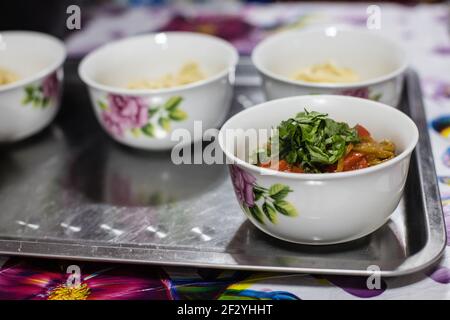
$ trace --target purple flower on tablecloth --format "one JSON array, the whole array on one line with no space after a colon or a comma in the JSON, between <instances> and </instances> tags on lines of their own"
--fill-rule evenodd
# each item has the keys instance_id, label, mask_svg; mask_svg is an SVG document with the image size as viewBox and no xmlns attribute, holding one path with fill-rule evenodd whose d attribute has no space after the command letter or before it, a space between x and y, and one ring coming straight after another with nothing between
<instances>
[{"instance_id":1,"label":"purple flower on tablecloth","mask_svg":"<svg viewBox=\"0 0 450 320\"><path fill-rule=\"evenodd\" d=\"M435 100L439 100L443 98L445 99L449 99L450 97L450 83L444 82L440 82L436 85L434 93L432 97Z\"/></svg>"},{"instance_id":2,"label":"purple flower on tablecloth","mask_svg":"<svg viewBox=\"0 0 450 320\"><path fill-rule=\"evenodd\" d=\"M437 85L433 95L433 99L436 100L443 98L447 99L450 98L450 84L442 82Z\"/></svg>"},{"instance_id":3,"label":"purple flower on tablecloth","mask_svg":"<svg viewBox=\"0 0 450 320\"><path fill-rule=\"evenodd\" d=\"M123 127L130 129L135 128L139 128L143 126L147 123L148 117L148 112L144 100L139 97L126 96L116 95L111 94L108 97L109 106L111 113L115 115L120 122Z\"/></svg>"},{"instance_id":4,"label":"purple flower on tablecloth","mask_svg":"<svg viewBox=\"0 0 450 320\"><path fill-rule=\"evenodd\" d=\"M450 148L449 149L448 147L442 155L441 160L442 158L442 162L446 167L450 168Z\"/></svg>"},{"instance_id":5,"label":"purple flower on tablecloth","mask_svg":"<svg viewBox=\"0 0 450 320\"><path fill-rule=\"evenodd\" d=\"M448 13L449 12L440 12L436 17L436 21L442 23L446 25L448 24L448 19L449 21L450 17Z\"/></svg>"},{"instance_id":6,"label":"purple flower on tablecloth","mask_svg":"<svg viewBox=\"0 0 450 320\"><path fill-rule=\"evenodd\" d=\"M237 15L228 15L212 14L210 15L201 15L193 17L189 17L180 15L174 16L170 22L160 30L169 31L185 31L198 32L210 34L220 37L229 41L245 38L254 28Z\"/></svg>"},{"instance_id":7,"label":"purple flower on tablecloth","mask_svg":"<svg viewBox=\"0 0 450 320\"><path fill-rule=\"evenodd\" d=\"M256 181L256 178L242 169L236 165L230 165L230 172L232 181L236 195L239 201L244 204L249 208L254 206L254 201L255 201L253 189L254 185Z\"/></svg>"},{"instance_id":8,"label":"purple flower on tablecloth","mask_svg":"<svg viewBox=\"0 0 450 320\"><path fill-rule=\"evenodd\" d=\"M386 282L382 279L380 279L381 285L381 289L368 289L367 284L367 277L347 276L335 276L331 275L329 276L324 276L323 278L335 285L339 287L348 293L354 296L362 298L370 298L378 296L382 294L386 290L387 286Z\"/></svg>"},{"instance_id":9,"label":"purple flower on tablecloth","mask_svg":"<svg viewBox=\"0 0 450 320\"><path fill-rule=\"evenodd\" d=\"M255 30L245 38L237 39L232 42L233 44L240 54L245 55L249 55L257 44L265 38L267 34L264 31L260 30Z\"/></svg>"},{"instance_id":10,"label":"purple flower on tablecloth","mask_svg":"<svg viewBox=\"0 0 450 320\"><path fill-rule=\"evenodd\" d=\"M434 78L426 78L422 80L422 85L424 89L424 95L428 97L437 102L444 100L450 99L450 82L449 82L445 80Z\"/></svg>"},{"instance_id":11,"label":"purple flower on tablecloth","mask_svg":"<svg viewBox=\"0 0 450 320\"><path fill-rule=\"evenodd\" d=\"M351 25L360 26L366 26L367 22L367 16L363 15L345 15L338 18L338 19L343 21L343 22Z\"/></svg>"},{"instance_id":12,"label":"purple flower on tablecloth","mask_svg":"<svg viewBox=\"0 0 450 320\"><path fill-rule=\"evenodd\" d=\"M433 48L433 52L438 55L450 55L450 46L446 45L440 45Z\"/></svg>"},{"instance_id":13,"label":"purple flower on tablecloth","mask_svg":"<svg viewBox=\"0 0 450 320\"><path fill-rule=\"evenodd\" d=\"M171 294L166 276L162 270L157 268L119 267L98 264L94 265L80 265L81 275L79 286L71 286L67 284L68 275L66 271L68 265L61 265L55 262L33 260L29 262L11 262L1 268L0 277L0 299L19 300L135 300L163 300L172 299Z\"/></svg>"},{"instance_id":14,"label":"purple flower on tablecloth","mask_svg":"<svg viewBox=\"0 0 450 320\"><path fill-rule=\"evenodd\" d=\"M58 97L59 91L59 85L56 71L48 76L43 80L42 87L42 92L44 97L50 99Z\"/></svg>"},{"instance_id":15,"label":"purple flower on tablecloth","mask_svg":"<svg viewBox=\"0 0 450 320\"><path fill-rule=\"evenodd\" d=\"M173 17L168 24L160 29L162 31L184 31L197 32L209 34L222 38L232 43L238 50L242 54L249 54L255 45L263 39L265 35L263 31L245 20L243 16L239 15L225 14L201 14L197 16L193 16L177 15Z\"/></svg>"},{"instance_id":16,"label":"purple flower on tablecloth","mask_svg":"<svg viewBox=\"0 0 450 320\"><path fill-rule=\"evenodd\" d=\"M430 272L428 275L431 279L437 282L442 284L446 284L450 283L450 271L448 268L444 267L437 267L437 268Z\"/></svg>"},{"instance_id":17,"label":"purple flower on tablecloth","mask_svg":"<svg viewBox=\"0 0 450 320\"><path fill-rule=\"evenodd\" d=\"M350 89L346 89L339 92L340 95L350 96L363 98L368 99L369 97L369 89L366 87L361 87L363 88Z\"/></svg>"}]
</instances>

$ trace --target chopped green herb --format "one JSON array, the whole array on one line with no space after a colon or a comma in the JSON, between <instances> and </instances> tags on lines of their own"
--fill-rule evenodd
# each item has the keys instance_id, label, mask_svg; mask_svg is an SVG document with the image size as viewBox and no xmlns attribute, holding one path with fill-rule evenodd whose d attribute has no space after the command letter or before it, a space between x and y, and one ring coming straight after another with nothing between
<instances>
[{"instance_id":1,"label":"chopped green herb","mask_svg":"<svg viewBox=\"0 0 450 320\"><path fill-rule=\"evenodd\" d=\"M345 123L341 122L337 122L327 117L327 114L306 111L298 113L295 117L282 122L278 127L279 143L279 158L284 160L291 164L298 164L306 172L317 173L321 172L324 166L335 164L341 158L345 155L346 147L349 143L359 143L359 138L356 128L351 128Z\"/></svg>"}]
</instances>

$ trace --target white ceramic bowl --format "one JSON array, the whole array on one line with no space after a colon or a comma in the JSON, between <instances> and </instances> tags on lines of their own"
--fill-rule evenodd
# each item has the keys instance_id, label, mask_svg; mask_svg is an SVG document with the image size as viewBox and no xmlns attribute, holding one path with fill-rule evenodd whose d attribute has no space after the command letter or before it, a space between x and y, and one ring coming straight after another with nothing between
<instances>
[{"instance_id":1,"label":"white ceramic bowl","mask_svg":"<svg viewBox=\"0 0 450 320\"><path fill-rule=\"evenodd\" d=\"M84 58L79 67L80 78L88 85L93 106L98 119L102 126L115 140L130 146L145 149L169 149L178 143L171 136L172 131L179 128L187 129L194 142L202 137L193 137L194 121L202 121L203 129L218 127L224 120L230 108L235 69L238 59L237 51L226 41L207 35L185 32L167 32L137 36L114 42L97 49ZM141 79L155 79L168 73L176 73L186 62L196 62L207 75L206 79L183 86L157 90L143 89L135 90L126 88L127 83ZM164 106L178 100L176 111L171 113ZM154 113L149 112L150 109L158 110ZM167 119L161 123L161 118Z\"/></svg>"},{"instance_id":2,"label":"white ceramic bowl","mask_svg":"<svg viewBox=\"0 0 450 320\"><path fill-rule=\"evenodd\" d=\"M362 237L376 230L388 220L400 201L407 176L411 154L418 140L418 130L413 121L403 113L386 105L365 99L331 95L313 95L272 100L241 112L229 119L223 126L219 135L219 143L230 164L230 172L237 197L244 212L253 224L263 231L275 237L292 242L307 244L332 244L348 241ZM333 119L346 122L351 126L360 124L367 128L375 139L388 139L396 143L397 157L376 166L353 171L337 173L309 174L280 172L251 165L235 155L244 153L244 144L241 139L235 144L236 149L226 139L227 130L244 129L269 129L275 127L282 121L294 116L299 112L303 111L305 107L315 111L326 113ZM262 200L254 201L255 187L261 187L269 189L276 184L289 187L292 191L287 194L284 205L290 216L284 215L279 212L275 214L277 223L273 223L263 216L263 223L259 222L247 208L254 203L262 210Z\"/></svg>"},{"instance_id":3,"label":"white ceramic bowl","mask_svg":"<svg viewBox=\"0 0 450 320\"><path fill-rule=\"evenodd\" d=\"M53 119L59 109L62 89L63 72L62 65L66 56L66 51L63 43L59 40L46 34L26 31L2 31L0 46L0 67L8 70L18 75L19 80L9 84L0 86L0 142L13 142L30 136L47 126Z\"/></svg>"},{"instance_id":4,"label":"white ceramic bowl","mask_svg":"<svg viewBox=\"0 0 450 320\"><path fill-rule=\"evenodd\" d=\"M398 105L402 90L403 82L403 74L407 67L407 61L405 52L399 45L373 31L329 27L319 30L281 32L262 41L254 50L252 54L253 63L262 75L264 89L269 100L291 96L315 94L333 94L353 96L375 100L395 107ZM359 75L360 80L352 83L315 83L293 80L293 75L298 71L306 67L325 62L329 60L334 61L337 65L350 68Z\"/></svg>"}]
</instances>

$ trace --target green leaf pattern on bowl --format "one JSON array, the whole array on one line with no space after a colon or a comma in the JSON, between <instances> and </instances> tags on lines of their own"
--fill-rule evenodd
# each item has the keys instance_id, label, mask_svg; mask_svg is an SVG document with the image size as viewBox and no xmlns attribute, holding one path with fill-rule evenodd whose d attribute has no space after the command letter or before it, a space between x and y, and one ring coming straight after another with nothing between
<instances>
[{"instance_id":1,"label":"green leaf pattern on bowl","mask_svg":"<svg viewBox=\"0 0 450 320\"><path fill-rule=\"evenodd\" d=\"M261 224L265 224L267 221L274 224L278 224L278 214L293 218L298 216L298 212L294 205L285 199L292 191L287 185L276 183L267 188L258 184L254 176L235 165L230 165L230 171L231 177L236 196L241 206L248 216L252 217Z\"/></svg>"},{"instance_id":2,"label":"green leaf pattern on bowl","mask_svg":"<svg viewBox=\"0 0 450 320\"><path fill-rule=\"evenodd\" d=\"M40 84L31 84L25 87L24 92L24 97L21 101L23 106L31 105L35 108L41 108L43 109L51 105L51 101L57 98L59 94L59 85L56 71L46 77Z\"/></svg>"}]
</instances>

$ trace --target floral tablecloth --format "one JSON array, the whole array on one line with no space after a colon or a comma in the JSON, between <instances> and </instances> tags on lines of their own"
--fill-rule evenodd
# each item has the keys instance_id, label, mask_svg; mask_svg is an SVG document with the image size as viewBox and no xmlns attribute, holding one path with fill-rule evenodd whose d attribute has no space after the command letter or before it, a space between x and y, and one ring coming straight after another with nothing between
<instances>
[{"instance_id":1,"label":"floral tablecloth","mask_svg":"<svg viewBox=\"0 0 450 320\"><path fill-rule=\"evenodd\" d=\"M67 266L75 263L52 260L23 259L0 257L0 299L223 299L358 299L362 298L383 299L450 299L450 247L437 267L431 271L393 279L383 279L380 289L372 290L366 289L366 279L361 277L319 276L292 274L272 274L197 269L82 263L77 263L82 271L81 284L76 290L66 287ZM256 43L269 34L290 28L307 28L320 25L339 24L363 27L366 25L368 4L283 4L242 6L236 3L220 6L215 1L215 6L192 6L149 8L129 8L105 7L89 13L90 21L84 21L81 30L70 35L66 41L70 57L79 57L101 44L114 39L138 33L159 30L190 30L215 34L232 42L242 54L249 54ZM449 8L444 5L421 5L409 7L390 4L381 4L381 29L377 31L401 43L407 49L411 63L421 77L430 132L446 220L450 218L450 65Z\"/></svg>"}]
</instances>

